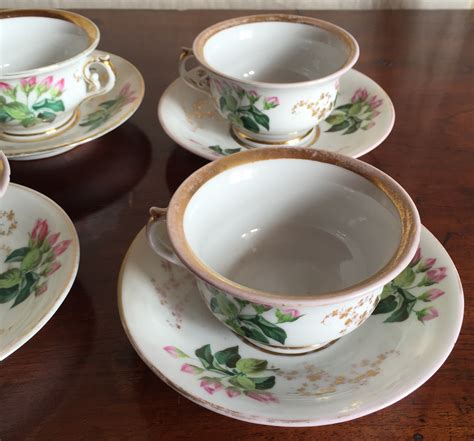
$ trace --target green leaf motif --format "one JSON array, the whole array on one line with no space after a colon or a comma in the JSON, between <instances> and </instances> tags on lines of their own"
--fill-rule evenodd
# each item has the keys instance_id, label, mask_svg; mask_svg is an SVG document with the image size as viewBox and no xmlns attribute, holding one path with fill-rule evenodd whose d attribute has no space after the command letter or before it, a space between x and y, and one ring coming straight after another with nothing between
<instances>
[{"instance_id":1,"label":"green leaf motif","mask_svg":"<svg viewBox=\"0 0 474 441\"><path fill-rule=\"evenodd\" d=\"M40 119L34 116L28 116L20 121L20 124L24 127L26 128L31 127L37 124L42 121Z\"/></svg>"},{"instance_id":2,"label":"green leaf motif","mask_svg":"<svg viewBox=\"0 0 474 441\"><path fill-rule=\"evenodd\" d=\"M38 110L46 108L51 110L55 112L60 112L65 110L64 104L62 100L60 100L50 99L46 98L33 105L32 107L34 110Z\"/></svg>"},{"instance_id":3,"label":"green leaf motif","mask_svg":"<svg viewBox=\"0 0 474 441\"><path fill-rule=\"evenodd\" d=\"M259 133L260 130L258 126L252 118L245 116L241 116L243 127L250 131L255 133Z\"/></svg>"},{"instance_id":4,"label":"green leaf motif","mask_svg":"<svg viewBox=\"0 0 474 441\"><path fill-rule=\"evenodd\" d=\"M15 286L19 284L21 280L21 271L17 268L11 268L5 272L0 275L0 289L7 289Z\"/></svg>"},{"instance_id":5,"label":"green leaf motif","mask_svg":"<svg viewBox=\"0 0 474 441\"><path fill-rule=\"evenodd\" d=\"M30 296L34 289L37 283L40 278L40 275L34 272L28 272L24 277L20 286L19 292L11 308L16 306L24 301Z\"/></svg>"},{"instance_id":6,"label":"green leaf motif","mask_svg":"<svg viewBox=\"0 0 474 441\"><path fill-rule=\"evenodd\" d=\"M4 105L2 108L12 119L21 121L29 117L34 116L33 112L24 104L19 102L14 101Z\"/></svg>"},{"instance_id":7,"label":"green leaf motif","mask_svg":"<svg viewBox=\"0 0 474 441\"><path fill-rule=\"evenodd\" d=\"M237 379L236 380L236 385L240 386L245 390L254 390L255 388L255 384L251 379L246 376L238 376L233 378Z\"/></svg>"},{"instance_id":8,"label":"green leaf motif","mask_svg":"<svg viewBox=\"0 0 474 441\"><path fill-rule=\"evenodd\" d=\"M236 364L242 357L238 354L239 349L238 345L233 347L230 347L221 351L216 352L214 355L215 360L221 365L225 365L230 368L235 368Z\"/></svg>"},{"instance_id":9,"label":"green leaf motif","mask_svg":"<svg viewBox=\"0 0 474 441\"><path fill-rule=\"evenodd\" d=\"M256 390L265 390L273 388L275 384L275 376L270 376L266 377L248 377L254 382Z\"/></svg>"},{"instance_id":10,"label":"green leaf motif","mask_svg":"<svg viewBox=\"0 0 474 441\"><path fill-rule=\"evenodd\" d=\"M219 154L223 155L224 153L223 154L223 149L218 145L212 145L214 146L209 146L209 150L210 149L214 151Z\"/></svg>"},{"instance_id":11,"label":"green leaf motif","mask_svg":"<svg viewBox=\"0 0 474 441\"><path fill-rule=\"evenodd\" d=\"M39 264L41 260L42 254L39 248L32 248L34 249L30 249L23 259L21 263L20 269L25 272L31 271L33 269Z\"/></svg>"},{"instance_id":12,"label":"green leaf motif","mask_svg":"<svg viewBox=\"0 0 474 441\"><path fill-rule=\"evenodd\" d=\"M361 102L357 102L350 107L348 113L349 116L354 116L360 113L363 107L363 105Z\"/></svg>"},{"instance_id":13,"label":"green leaf motif","mask_svg":"<svg viewBox=\"0 0 474 441\"><path fill-rule=\"evenodd\" d=\"M5 262L6 263L17 262L21 262L30 249L29 247L23 247L15 250L6 257Z\"/></svg>"},{"instance_id":14,"label":"green leaf motif","mask_svg":"<svg viewBox=\"0 0 474 441\"><path fill-rule=\"evenodd\" d=\"M225 108L231 112L233 113L237 110L238 106L238 102L236 98L234 96L230 95L224 95L223 97L225 101Z\"/></svg>"},{"instance_id":15,"label":"green leaf motif","mask_svg":"<svg viewBox=\"0 0 474 441\"><path fill-rule=\"evenodd\" d=\"M345 112L349 111L350 108L351 110L352 104L353 103L347 103L349 104L345 104L337 107L333 110L339 110Z\"/></svg>"},{"instance_id":16,"label":"green leaf motif","mask_svg":"<svg viewBox=\"0 0 474 441\"><path fill-rule=\"evenodd\" d=\"M393 280L393 284L400 287L406 287L410 285L414 282L416 275L412 268L408 267L405 270Z\"/></svg>"},{"instance_id":17,"label":"green leaf motif","mask_svg":"<svg viewBox=\"0 0 474 441\"><path fill-rule=\"evenodd\" d=\"M11 300L18 294L19 285L17 284L12 287L8 288L0 288L0 304L9 302Z\"/></svg>"},{"instance_id":18,"label":"green leaf motif","mask_svg":"<svg viewBox=\"0 0 474 441\"><path fill-rule=\"evenodd\" d=\"M252 303L251 305L256 312L257 314L261 314L273 308L270 306L259 304Z\"/></svg>"},{"instance_id":19,"label":"green leaf motif","mask_svg":"<svg viewBox=\"0 0 474 441\"><path fill-rule=\"evenodd\" d=\"M56 116L56 114L52 112L48 111L43 111L45 112L40 112L37 116L37 118L41 120L43 122L52 122L55 120Z\"/></svg>"},{"instance_id":20,"label":"green leaf motif","mask_svg":"<svg viewBox=\"0 0 474 441\"><path fill-rule=\"evenodd\" d=\"M347 119L342 122L338 124L332 125L333 126L329 129L325 131L327 132L334 132L343 130L347 128L351 125L350 121Z\"/></svg>"},{"instance_id":21,"label":"green leaf motif","mask_svg":"<svg viewBox=\"0 0 474 441\"><path fill-rule=\"evenodd\" d=\"M226 109L226 101L224 97L225 96L221 96L219 100L220 109L224 112Z\"/></svg>"},{"instance_id":22,"label":"green leaf motif","mask_svg":"<svg viewBox=\"0 0 474 441\"><path fill-rule=\"evenodd\" d=\"M254 374L263 371L267 368L268 362L265 360L256 359L252 358L246 358L244 359L240 359L236 364L236 368L240 371L246 374Z\"/></svg>"},{"instance_id":23,"label":"green leaf motif","mask_svg":"<svg viewBox=\"0 0 474 441\"><path fill-rule=\"evenodd\" d=\"M0 123L4 123L12 120L11 116L1 107L0 108Z\"/></svg>"},{"instance_id":24,"label":"green leaf motif","mask_svg":"<svg viewBox=\"0 0 474 441\"><path fill-rule=\"evenodd\" d=\"M261 343L269 344L269 341L262 332L254 327L255 326L252 322L251 326L242 326L242 329L246 337L253 339Z\"/></svg>"},{"instance_id":25,"label":"green leaf motif","mask_svg":"<svg viewBox=\"0 0 474 441\"><path fill-rule=\"evenodd\" d=\"M388 323L393 322L400 322L406 320L409 316L412 309L416 301L403 301L398 309L389 316L389 317L384 321Z\"/></svg>"},{"instance_id":26,"label":"green leaf motif","mask_svg":"<svg viewBox=\"0 0 474 441\"><path fill-rule=\"evenodd\" d=\"M261 316L257 316L253 322L257 325L266 336L283 344L285 343L287 336L285 330L281 328L270 322Z\"/></svg>"},{"instance_id":27,"label":"green leaf motif","mask_svg":"<svg viewBox=\"0 0 474 441\"><path fill-rule=\"evenodd\" d=\"M335 113L337 114L332 114L328 116L325 120L325 121L331 125L337 125L341 123L346 119L346 115L341 113Z\"/></svg>"},{"instance_id":28,"label":"green leaf motif","mask_svg":"<svg viewBox=\"0 0 474 441\"><path fill-rule=\"evenodd\" d=\"M269 130L269 124L270 120L269 117L261 112L255 112L256 109L252 109L251 111L256 122L258 124L262 126L267 130Z\"/></svg>"},{"instance_id":29,"label":"green leaf motif","mask_svg":"<svg viewBox=\"0 0 474 441\"><path fill-rule=\"evenodd\" d=\"M381 300L380 301L375 309L372 314L376 315L379 314L383 314L391 312L397 307L398 303L395 296L393 295L389 295L389 296Z\"/></svg>"},{"instance_id":30,"label":"green leaf motif","mask_svg":"<svg viewBox=\"0 0 474 441\"><path fill-rule=\"evenodd\" d=\"M275 313L276 316L278 320L277 323L288 323L293 322L297 320L302 317L302 315L296 316L296 317L291 314L287 314L283 313L280 309L277 309Z\"/></svg>"},{"instance_id":31,"label":"green leaf motif","mask_svg":"<svg viewBox=\"0 0 474 441\"><path fill-rule=\"evenodd\" d=\"M195 355L198 357L202 364L205 369L208 369L213 366L214 358L212 354L211 349L209 344L203 346L195 351Z\"/></svg>"},{"instance_id":32,"label":"green leaf motif","mask_svg":"<svg viewBox=\"0 0 474 441\"><path fill-rule=\"evenodd\" d=\"M228 299L226 295L221 293L218 293L215 298L217 299L217 303L220 310L225 316L231 319L237 317L238 313L238 310L235 304L229 299Z\"/></svg>"}]
</instances>

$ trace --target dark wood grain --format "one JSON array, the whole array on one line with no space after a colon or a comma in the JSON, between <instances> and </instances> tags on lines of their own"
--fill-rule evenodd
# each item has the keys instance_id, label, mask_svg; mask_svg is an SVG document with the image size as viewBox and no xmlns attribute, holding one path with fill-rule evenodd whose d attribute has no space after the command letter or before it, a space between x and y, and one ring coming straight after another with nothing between
<instances>
[{"instance_id":1,"label":"dark wood grain","mask_svg":"<svg viewBox=\"0 0 474 441\"><path fill-rule=\"evenodd\" d=\"M160 95L177 74L177 56L182 45L189 45L196 33L214 22L248 13L244 11L115 11L89 10L81 12L98 23L103 36L100 47L130 60L144 75L146 86L145 102L129 122L110 134L59 157L33 162L12 164L13 181L41 190L67 209L75 222L81 241L81 266L75 283L67 299L48 324L32 340L0 365L0 441L27 440L162 440L172 439L287 440L345 439L350 440L474 440L474 295L474 11L419 11L304 12L331 21L349 30L360 42L361 56L356 68L374 78L392 97L398 115L392 134L377 150L361 158L390 174L404 186L417 203L424 224L442 241L458 268L465 289L466 311L461 335L450 357L439 371L420 389L388 408L355 421L326 427L291 429L257 426L220 416L195 405L166 386L139 359L124 334L117 311L116 284L120 263L130 243L147 218L147 208L152 204L166 205L170 196L184 178L207 162L177 146L167 137L157 121L156 108Z\"/></svg>"}]
</instances>

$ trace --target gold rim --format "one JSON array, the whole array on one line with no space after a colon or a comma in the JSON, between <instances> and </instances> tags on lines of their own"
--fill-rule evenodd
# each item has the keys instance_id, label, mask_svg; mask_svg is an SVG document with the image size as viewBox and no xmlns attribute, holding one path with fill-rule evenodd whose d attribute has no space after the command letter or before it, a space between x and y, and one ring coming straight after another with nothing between
<instances>
[{"instance_id":1,"label":"gold rim","mask_svg":"<svg viewBox=\"0 0 474 441\"><path fill-rule=\"evenodd\" d=\"M241 138L253 143L264 145L273 146L296 146L301 143L310 136L315 127L313 127L304 134L300 136L284 141L266 141L258 140L246 134L238 128L231 125L230 130L231 135L236 141L241 143L248 147L248 146Z\"/></svg>"},{"instance_id":2,"label":"gold rim","mask_svg":"<svg viewBox=\"0 0 474 441\"><path fill-rule=\"evenodd\" d=\"M126 64L129 68L133 70L139 83L137 93L137 98L134 103L131 103L129 111L123 115L117 123L107 127L102 130L87 136L70 141L66 140L59 144L42 148L18 149L10 145L2 146L0 143L0 147L8 158L11 159L18 157L23 157L37 155L44 153L53 152L68 147L71 149L81 144L83 144L98 138L113 130L131 117L138 108L143 100L145 89L144 79L138 69L132 64L126 60L116 55L108 54L113 57L112 61L116 66L118 62ZM97 51L98 54L106 54L106 52L101 51ZM134 75L128 75L129 78ZM110 93L115 90L115 85L114 88ZM11 152L7 149L11 148Z\"/></svg>"},{"instance_id":3,"label":"gold rim","mask_svg":"<svg viewBox=\"0 0 474 441\"><path fill-rule=\"evenodd\" d=\"M63 302L73 285L79 267L80 253L79 239L73 223L66 213L56 202L42 194L30 188L10 182L9 186L22 190L28 193L32 193L47 203L64 219L64 223L69 231L72 242L71 241L73 255L72 266L63 288L57 288L58 296L52 301L51 306L40 318L35 325L31 327L20 336L17 340L1 350L3 360L22 346L40 330L54 314Z\"/></svg>"},{"instance_id":4,"label":"gold rim","mask_svg":"<svg viewBox=\"0 0 474 441\"><path fill-rule=\"evenodd\" d=\"M196 58L202 66L214 73L228 79L250 85L280 88L287 88L315 84L339 77L353 66L357 61L359 54L359 49L358 44L354 37L348 32L342 28L326 21L310 17L287 14L260 14L256 15L235 18L220 22L205 29L196 37L193 43L193 52ZM293 83L272 83L248 80L244 80L224 73L214 68L208 64L204 55L204 48L207 42L211 37L220 32L229 28L251 23L257 23L259 22L283 22L309 25L321 28L338 36L340 40L344 43L348 51L347 57L343 65L334 72L324 77L312 80Z\"/></svg>"},{"instance_id":5,"label":"gold rim","mask_svg":"<svg viewBox=\"0 0 474 441\"><path fill-rule=\"evenodd\" d=\"M70 58L57 63L33 69L30 69L1 75L0 78L8 79L36 74L58 68L71 63L93 51L98 45L100 37L100 32L98 28L92 21L85 17L78 14L63 10L47 9L9 9L0 12L0 20L5 19L21 17L38 17L60 19L71 23L81 28L87 35L89 42L89 46L84 50Z\"/></svg>"},{"instance_id":6,"label":"gold rim","mask_svg":"<svg viewBox=\"0 0 474 441\"><path fill-rule=\"evenodd\" d=\"M175 252L188 269L200 278L215 287L239 298L270 305L301 305L305 306L327 304L328 300L342 300L360 297L376 287L384 284L396 277L401 270L408 264L417 247L420 233L420 221L416 206L402 187L386 174L372 166L361 161L336 153L306 148L273 148L269 147L244 151L222 158L203 167L194 173L184 181L173 196L168 209L168 232ZM241 285L222 276L202 262L191 249L185 237L183 219L188 203L201 186L217 175L229 169L245 164L272 159L302 159L332 164L349 170L367 179L382 191L392 202L399 214L402 231L398 248L388 263L376 273L361 282L343 289L318 295L293 295L260 291Z\"/></svg>"}]
</instances>

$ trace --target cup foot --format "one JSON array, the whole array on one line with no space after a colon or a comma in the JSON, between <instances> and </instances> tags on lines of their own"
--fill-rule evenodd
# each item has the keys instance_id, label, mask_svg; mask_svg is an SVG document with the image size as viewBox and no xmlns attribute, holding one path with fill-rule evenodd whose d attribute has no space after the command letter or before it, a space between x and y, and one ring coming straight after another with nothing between
<instances>
[{"instance_id":1,"label":"cup foot","mask_svg":"<svg viewBox=\"0 0 474 441\"><path fill-rule=\"evenodd\" d=\"M289 347L261 344L241 336L233 331L244 343L245 343L250 345L257 349L261 350L267 353L275 355L290 355L295 356L300 355L304 355L309 353L321 351L336 343L340 338L338 338L327 343L314 345L310 345L301 347Z\"/></svg>"},{"instance_id":2,"label":"cup foot","mask_svg":"<svg viewBox=\"0 0 474 441\"><path fill-rule=\"evenodd\" d=\"M310 147L316 143L320 135L320 129L317 125L301 136L289 140L273 141L265 141L259 140L248 135L238 128L231 126L230 129L230 134L234 140L245 148L276 147Z\"/></svg>"},{"instance_id":3,"label":"cup foot","mask_svg":"<svg viewBox=\"0 0 474 441\"><path fill-rule=\"evenodd\" d=\"M77 109L68 119L56 127L52 128L39 132L21 133L23 132L13 132L5 131L0 134L0 138L7 141L22 142L32 142L52 138L58 135L69 128L77 123L80 117L79 109Z\"/></svg>"}]
</instances>

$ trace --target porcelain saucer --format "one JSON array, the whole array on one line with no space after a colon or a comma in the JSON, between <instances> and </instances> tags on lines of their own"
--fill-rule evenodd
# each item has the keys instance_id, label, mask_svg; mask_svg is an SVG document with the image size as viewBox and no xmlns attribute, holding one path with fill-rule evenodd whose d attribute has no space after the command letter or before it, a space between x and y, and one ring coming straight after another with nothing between
<instances>
[{"instance_id":1,"label":"porcelain saucer","mask_svg":"<svg viewBox=\"0 0 474 441\"><path fill-rule=\"evenodd\" d=\"M387 93L374 81L358 71L352 69L340 79L340 87L334 110L328 118L317 127L315 139L311 146L315 148L336 152L356 158L376 148L390 133L394 125L395 113L393 105ZM211 160L246 149L231 135L230 124L215 111L210 97L187 86L179 77L163 93L158 106L158 117L165 132L180 146L204 158Z\"/></svg>"},{"instance_id":2,"label":"porcelain saucer","mask_svg":"<svg viewBox=\"0 0 474 441\"><path fill-rule=\"evenodd\" d=\"M207 309L194 284L194 277L185 270L161 259L148 247L143 230L136 237L123 262L118 285L118 300L122 323L130 341L141 358L163 381L183 395L198 404L223 415L255 423L282 426L314 426L342 422L367 415L400 400L426 382L441 366L451 351L460 331L463 314L463 291L456 268L442 245L427 229L422 228L420 249L408 268L386 287L375 313L359 328L322 351L296 356L283 356L266 353L247 344L217 321Z\"/></svg>"},{"instance_id":3,"label":"porcelain saucer","mask_svg":"<svg viewBox=\"0 0 474 441\"><path fill-rule=\"evenodd\" d=\"M35 141L13 141L0 138L0 148L10 160L28 160L41 159L58 155L104 135L122 124L130 118L142 102L144 94L144 82L142 76L135 66L117 55L109 54L116 71L116 82L112 90L106 94L85 101L80 105L78 115L74 123L65 131L49 138ZM98 56L108 54L102 51L95 51L94 55Z\"/></svg>"},{"instance_id":4,"label":"porcelain saucer","mask_svg":"<svg viewBox=\"0 0 474 441\"><path fill-rule=\"evenodd\" d=\"M57 310L67 295L75 279L79 262L79 243L76 231L72 222L63 210L54 202L45 196L26 187L11 183L0 202L0 362L25 343L41 329Z\"/></svg>"}]
</instances>

